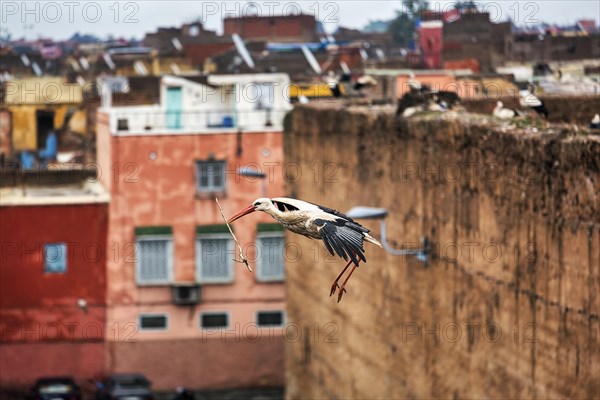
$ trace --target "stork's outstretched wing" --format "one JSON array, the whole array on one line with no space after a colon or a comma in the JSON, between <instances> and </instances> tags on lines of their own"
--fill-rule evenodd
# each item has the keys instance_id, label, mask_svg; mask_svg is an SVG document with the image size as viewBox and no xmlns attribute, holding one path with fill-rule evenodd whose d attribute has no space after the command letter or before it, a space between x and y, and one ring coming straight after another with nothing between
<instances>
[{"instance_id":1,"label":"stork's outstretched wing","mask_svg":"<svg viewBox=\"0 0 600 400\"><path fill-rule=\"evenodd\" d=\"M314 221L320 234L324 244L327 249L332 255L336 254L347 261L349 257L355 265L358 266L359 258L366 263L363 244L364 238L364 233L369 232L367 229L350 220L350 221L340 218L332 220L316 219Z\"/></svg>"}]
</instances>

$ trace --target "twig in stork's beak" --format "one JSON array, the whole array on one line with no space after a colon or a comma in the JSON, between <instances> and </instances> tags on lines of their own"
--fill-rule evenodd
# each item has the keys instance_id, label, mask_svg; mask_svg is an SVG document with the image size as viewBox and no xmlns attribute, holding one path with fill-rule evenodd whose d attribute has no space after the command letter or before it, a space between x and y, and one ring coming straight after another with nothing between
<instances>
[{"instance_id":1,"label":"twig in stork's beak","mask_svg":"<svg viewBox=\"0 0 600 400\"><path fill-rule=\"evenodd\" d=\"M228 223L223 213L222 207L221 206L217 198L215 198L215 200L219 208L222 217L226 224L229 231L237 245L239 250L240 259L239 260L234 258L235 261L245 264L249 272L252 272L252 269L249 265L248 261L244 255L240 244Z\"/></svg>"},{"instance_id":2,"label":"twig in stork's beak","mask_svg":"<svg viewBox=\"0 0 600 400\"><path fill-rule=\"evenodd\" d=\"M240 218L255 211L255 206L253 205L251 205L241 210L227 221L228 224L231 223Z\"/></svg>"}]
</instances>

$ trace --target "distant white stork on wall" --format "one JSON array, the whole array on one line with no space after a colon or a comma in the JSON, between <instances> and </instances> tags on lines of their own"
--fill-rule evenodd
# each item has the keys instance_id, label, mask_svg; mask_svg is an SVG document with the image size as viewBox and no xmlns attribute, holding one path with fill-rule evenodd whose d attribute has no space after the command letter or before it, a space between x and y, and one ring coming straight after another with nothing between
<instances>
[{"instance_id":1,"label":"distant white stork on wall","mask_svg":"<svg viewBox=\"0 0 600 400\"><path fill-rule=\"evenodd\" d=\"M545 106L544 102L535 95L535 85L529 84L527 89L519 91L519 102L521 107L526 107L534 110L537 114L547 118L549 114L548 110Z\"/></svg>"},{"instance_id":2,"label":"distant white stork on wall","mask_svg":"<svg viewBox=\"0 0 600 400\"><path fill-rule=\"evenodd\" d=\"M369 235L369 230L340 212L333 209L300 200L280 197L282 198L259 198L250 205L241 210L228 220L228 224L255 211L261 211L270 215L287 229L295 233L314 239L322 240L326 248L332 255L336 254L348 262L345 267L332 284L330 295L331 297L339 287L338 303L346 291L345 286L353 272L358 266L360 261L366 262L363 244L365 240L382 248L381 243ZM340 287L338 283L348 268L353 263L352 269Z\"/></svg>"},{"instance_id":3,"label":"distant white stork on wall","mask_svg":"<svg viewBox=\"0 0 600 400\"><path fill-rule=\"evenodd\" d=\"M594 117L588 126L592 129L600 129L600 116L599 114L595 114Z\"/></svg>"},{"instance_id":4,"label":"distant white stork on wall","mask_svg":"<svg viewBox=\"0 0 600 400\"><path fill-rule=\"evenodd\" d=\"M497 104L493 111L493 116L500 119L511 119L521 115L519 111L507 108L503 108L505 107L501 101L497 101Z\"/></svg>"}]
</instances>

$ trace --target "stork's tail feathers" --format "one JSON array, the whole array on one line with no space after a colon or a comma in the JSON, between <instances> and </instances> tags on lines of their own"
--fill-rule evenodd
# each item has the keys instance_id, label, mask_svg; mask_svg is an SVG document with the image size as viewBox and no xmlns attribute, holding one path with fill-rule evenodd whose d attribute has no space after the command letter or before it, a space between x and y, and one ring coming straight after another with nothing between
<instances>
[{"instance_id":1,"label":"stork's tail feathers","mask_svg":"<svg viewBox=\"0 0 600 400\"><path fill-rule=\"evenodd\" d=\"M365 240L378 246L382 248L383 247L381 243L377 240L371 236L367 233L363 233L364 235L364 240Z\"/></svg>"}]
</instances>

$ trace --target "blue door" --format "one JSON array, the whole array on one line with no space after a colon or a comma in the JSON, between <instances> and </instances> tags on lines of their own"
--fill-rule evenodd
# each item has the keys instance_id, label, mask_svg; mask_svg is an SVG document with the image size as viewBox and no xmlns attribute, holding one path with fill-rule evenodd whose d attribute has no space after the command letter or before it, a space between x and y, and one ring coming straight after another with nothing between
<instances>
[{"instance_id":1,"label":"blue door","mask_svg":"<svg viewBox=\"0 0 600 400\"><path fill-rule=\"evenodd\" d=\"M166 127L169 129L177 129L182 128L182 87L167 87L166 122Z\"/></svg>"}]
</instances>

